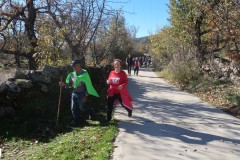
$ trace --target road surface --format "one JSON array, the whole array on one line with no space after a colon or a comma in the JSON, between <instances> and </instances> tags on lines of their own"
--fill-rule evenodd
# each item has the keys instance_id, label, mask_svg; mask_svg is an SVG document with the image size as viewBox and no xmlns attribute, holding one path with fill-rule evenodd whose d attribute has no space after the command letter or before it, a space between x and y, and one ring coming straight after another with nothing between
<instances>
[{"instance_id":1,"label":"road surface","mask_svg":"<svg viewBox=\"0 0 240 160\"><path fill-rule=\"evenodd\" d=\"M156 74L149 69L141 69L139 75L140 76L129 76L129 84L128 88L134 100L133 105L134 105L133 116L132 118L127 117L127 112L121 107L117 107L114 116L119 122L118 126L120 131L114 144L115 149L113 155L113 160L240 160L240 119L239 119L227 114L219 109L202 101L194 95L184 92L173 86L167 83L162 79L157 77Z\"/></svg>"}]
</instances>

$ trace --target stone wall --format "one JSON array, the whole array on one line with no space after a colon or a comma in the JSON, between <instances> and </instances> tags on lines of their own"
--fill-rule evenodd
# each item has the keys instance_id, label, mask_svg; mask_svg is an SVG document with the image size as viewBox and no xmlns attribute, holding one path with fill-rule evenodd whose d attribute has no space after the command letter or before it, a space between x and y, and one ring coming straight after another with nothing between
<instances>
[{"instance_id":1,"label":"stone wall","mask_svg":"<svg viewBox=\"0 0 240 160\"><path fill-rule=\"evenodd\" d=\"M218 58L214 57L216 58L211 58L207 61L205 65L202 66L203 70L210 75L211 75L218 78L223 81L230 81L234 83L235 84L239 85L240 83L240 63L238 63L234 61L230 61L225 59Z\"/></svg>"},{"instance_id":2,"label":"stone wall","mask_svg":"<svg viewBox=\"0 0 240 160\"><path fill-rule=\"evenodd\" d=\"M5 73L1 75L0 88L0 117L5 116L11 116L15 114L15 110L18 106L17 107L16 99L20 96L28 96L30 100L32 96L36 95L39 93L48 93L49 91L49 87L48 87L53 79L59 79L59 81L64 69L66 70L66 68L55 67L51 66L46 66L41 70L24 70L16 69L8 70L8 74L5 70Z\"/></svg>"},{"instance_id":3,"label":"stone wall","mask_svg":"<svg viewBox=\"0 0 240 160\"><path fill-rule=\"evenodd\" d=\"M72 71L72 69L70 66L62 67L46 66L41 70L12 70L8 70L8 73L1 75L0 84L0 117L5 116L9 117L15 115L15 110L19 108L19 103L28 103L27 101L38 97L43 94L51 94L50 89L52 89L54 84L58 87L57 83L60 81L60 76L64 80L68 73ZM100 68L92 67L88 67L87 69L92 81L95 88L102 97L105 100L106 89L107 87L106 80L109 73L113 66L106 66L104 67L98 67ZM28 100L25 102L21 102L23 98Z\"/></svg>"}]
</instances>

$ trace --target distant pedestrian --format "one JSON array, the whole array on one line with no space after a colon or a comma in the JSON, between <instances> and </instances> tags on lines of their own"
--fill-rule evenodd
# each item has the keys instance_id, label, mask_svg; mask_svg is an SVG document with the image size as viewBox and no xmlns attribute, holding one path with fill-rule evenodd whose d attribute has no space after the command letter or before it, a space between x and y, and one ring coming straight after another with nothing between
<instances>
[{"instance_id":1,"label":"distant pedestrian","mask_svg":"<svg viewBox=\"0 0 240 160\"><path fill-rule=\"evenodd\" d=\"M144 65L146 69L147 67L147 60L145 58Z\"/></svg>"},{"instance_id":2,"label":"distant pedestrian","mask_svg":"<svg viewBox=\"0 0 240 160\"><path fill-rule=\"evenodd\" d=\"M134 64L134 75L137 75L138 77L138 75L140 64L138 57L136 57Z\"/></svg>"},{"instance_id":3,"label":"distant pedestrian","mask_svg":"<svg viewBox=\"0 0 240 160\"><path fill-rule=\"evenodd\" d=\"M126 59L126 63L128 70L128 75L131 75L131 68L133 63L133 59L131 55L130 56L130 53Z\"/></svg>"},{"instance_id":4,"label":"distant pedestrian","mask_svg":"<svg viewBox=\"0 0 240 160\"><path fill-rule=\"evenodd\" d=\"M107 82L110 86L108 90L107 91L107 103L108 107L107 114L107 119L109 122L112 118L113 107L116 105L117 99L123 107L128 111L128 116L131 117L132 115L132 111L133 107L131 103L132 101L132 99L130 95L127 90L128 80L127 75L121 68L121 60L117 59L115 59L113 64L114 66L114 70L111 71L108 78Z\"/></svg>"},{"instance_id":5,"label":"distant pedestrian","mask_svg":"<svg viewBox=\"0 0 240 160\"><path fill-rule=\"evenodd\" d=\"M148 54L146 58L147 62L147 67L150 67L151 63L151 56L149 55Z\"/></svg>"},{"instance_id":6,"label":"distant pedestrian","mask_svg":"<svg viewBox=\"0 0 240 160\"><path fill-rule=\"evenodd\" d=\"M143 58L139 57L140 67L142 66L143 62L142 63L142 59Z\"/></svg>"}]
</instances>

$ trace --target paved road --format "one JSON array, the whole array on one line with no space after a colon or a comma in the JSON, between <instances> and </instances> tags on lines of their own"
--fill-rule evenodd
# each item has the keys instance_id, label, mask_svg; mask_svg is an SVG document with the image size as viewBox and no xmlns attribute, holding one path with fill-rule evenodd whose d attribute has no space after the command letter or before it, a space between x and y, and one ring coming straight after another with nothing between
<instances>
[{"instance_id":1,"label":"paved road","mask_svg":"<svg viewBox=\"0 0 240 160\"><path fill-rule=\"evenodd\" d=\"M157 77L150 69L145 69L140 71L139 76L129 76L129 90L134 100L135 109L134 109L132 118L127 117L126 111L121 107L117 107L114 117L119 120L119 133L114 144L115 148L113 156L114 160L240 160L240 120L208 104L203 102L195 96L182 91L167 83L162 79Z\"/></svg>"}]
</instances>

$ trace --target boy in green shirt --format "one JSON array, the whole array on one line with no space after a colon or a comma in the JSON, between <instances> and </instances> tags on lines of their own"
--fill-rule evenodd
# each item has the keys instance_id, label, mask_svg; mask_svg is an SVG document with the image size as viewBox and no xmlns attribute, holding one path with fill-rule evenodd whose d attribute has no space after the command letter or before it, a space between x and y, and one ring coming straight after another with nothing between
<instances>
[{"instance_id":1,"label":"boy in green shirt","mask_svg":"<svg viewBox=\"0 0 240 160\"><path fill-rule=\"evenodd\" d=\"M89 75L87 71L81 68L79 60L73 60L71 66L73 67L74 71L74 72L69 73L66 79L66 81L65 83L61 81L59 84L61 87L72 88L73 88L73 90L71 99L71 109L74 120L70 123L74 125L76 124L80 124L81 122L80 111L87 111L90 116L92 117L93 115L93 109L90 108L86 106L86 102L90 93L92 95L98 97L100 96L98 94L92 85L92 83Z\"/></svg>"}]
</instances>

